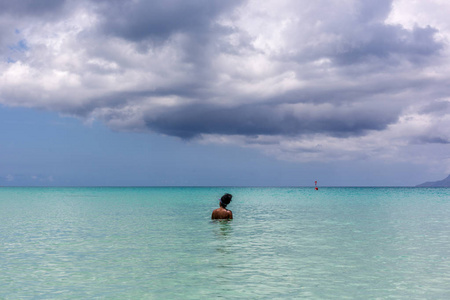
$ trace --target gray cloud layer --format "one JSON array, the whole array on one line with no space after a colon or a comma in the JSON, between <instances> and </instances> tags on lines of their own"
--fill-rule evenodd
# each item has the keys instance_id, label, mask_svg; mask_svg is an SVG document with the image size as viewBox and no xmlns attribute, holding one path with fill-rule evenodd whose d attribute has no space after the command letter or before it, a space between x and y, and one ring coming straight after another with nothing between
<instances>
[{"instance_id":1,"label":"gray cloud layer","mask_svg":"<svg viewBox=\"0 0 450 300\"><path fill-rule=\"evenodd\" d=\"M172 0L156 0L152 1L142 1L138 2L124 1L116 1L112 6L110 1L104 1L104 5L101 5L98 10L101 20L100 28L107 34L111 34L134 42L140 42L144 40L166 40L172 35L180 32L195 35L201 35L202 33L209 32L214 25L216 17L222 14L228 12L234 7L241 2L236 0L228 1L212 0L194 1Z\"/></svg>"},{"instance_id":2,"label":"gray cloud layer","mask_svg":"<svg viewBox=\"0 0 450 300\"><path fill-rule=\"evenodd\" d=\"M409 144L446 144L450 139L450 134L441 128L449 123L448 52L446 39L448 32L425 22L409 27L399 22L389 22L396 1L264 1L164 1L53 1L0 1L1 30L0 35L1 73L0 102L4 104L48 109L87 119L98 118L115 130L150 131L186 138L198 138L204 141L233 143L262 148L281 158L294 159L316 159L305 152L328 156L330 151L346 159L359 152L371 153L380 157L404 157L403 152ZM386 151L380 150L380 143L384 143Z\"/></svg>"}]
</instances>

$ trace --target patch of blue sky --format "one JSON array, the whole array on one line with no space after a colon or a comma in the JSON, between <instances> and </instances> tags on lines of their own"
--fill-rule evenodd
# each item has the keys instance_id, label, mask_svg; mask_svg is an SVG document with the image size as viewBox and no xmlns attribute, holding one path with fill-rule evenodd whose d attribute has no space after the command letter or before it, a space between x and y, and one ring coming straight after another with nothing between
<instances>
[{"instance_id":1,"label":"patch of blue sky","mask_svg":"<svg viewBox=\"0 0 450 300\"><path fill-rule=\"evenodd\" d=\"M13 51L24 52L29 50L30 49L26 40L24 38L17 43L13 45L9 46L9 49Z\"/></svg>"}]
</instances>

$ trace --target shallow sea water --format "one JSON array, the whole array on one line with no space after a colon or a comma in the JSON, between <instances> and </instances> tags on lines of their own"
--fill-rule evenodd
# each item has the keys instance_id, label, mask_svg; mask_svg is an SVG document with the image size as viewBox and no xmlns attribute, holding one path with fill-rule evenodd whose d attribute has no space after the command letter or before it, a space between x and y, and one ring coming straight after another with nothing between
<instances>
[{"instance_id":1,"label":"shallow sea water","mask_svg":"<svg viewBox=\"0 0 450 300\"><path fill-rule=\"evenodd\" d=\"M0 188L0 299L299 299L450 299L450 188L320 188L318 192L311 188ZM234 195L230 208L236 218L231 221L210 221L211 211L218 206L218 198L227 191Z\"/></svg>"}]
</instances>

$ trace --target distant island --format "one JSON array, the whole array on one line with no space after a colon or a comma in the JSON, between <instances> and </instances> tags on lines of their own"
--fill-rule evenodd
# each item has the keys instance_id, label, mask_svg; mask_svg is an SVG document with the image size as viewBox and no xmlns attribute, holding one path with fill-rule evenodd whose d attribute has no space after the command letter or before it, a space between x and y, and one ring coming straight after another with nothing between
<instances>
[{"instance_id":1,"label":"distant island","mask_svg":"<svg viewBox=\"0 0 450 300\"><path fill-rule=\"evenodd\" d=\"M415 186L418 187L450 187L450 174L448 177L442 180L438 181L430 182L426 182Z\"/></svg>"}]
</instances>

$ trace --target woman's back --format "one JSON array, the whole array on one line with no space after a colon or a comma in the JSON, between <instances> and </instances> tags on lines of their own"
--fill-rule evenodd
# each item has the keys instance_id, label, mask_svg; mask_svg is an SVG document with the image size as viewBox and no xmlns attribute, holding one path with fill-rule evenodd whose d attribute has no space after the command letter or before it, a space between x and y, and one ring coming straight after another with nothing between
<instances>
[{"instance_id":1,"label":"woman's back","mask_svg":"<svg viewBox=\"0 0 450 300\"><path fill-rule=\"evenodd\" d=\"M214 210L212 213L211 219L233 219L233 216L231 211L226 209L222 207L219 208Z\"/></svg>"}]
</instances>

